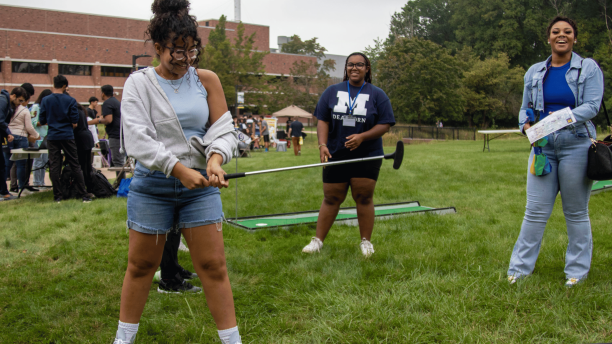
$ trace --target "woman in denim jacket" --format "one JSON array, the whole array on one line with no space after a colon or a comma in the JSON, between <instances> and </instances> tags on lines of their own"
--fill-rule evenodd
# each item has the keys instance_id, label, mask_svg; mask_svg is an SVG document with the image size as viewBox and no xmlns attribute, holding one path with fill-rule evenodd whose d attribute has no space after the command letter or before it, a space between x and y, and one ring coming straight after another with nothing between
<instances>
[{"instance_id":1,"label":"woman in denim jacket","mask_svg":"<svg viewBox=\"0 0 612 344\"><path fill-rule=\"evenodd\" d=\"M537 63L530 67L524 78L524 89L522 105L519 116L519 124L523 133L534 121L533 112L539 112L541 120L551 112L570 107L578 122L548 135L546 145L541 149L550 162L550 173L540 176L527 172L527 201L526 210L519 236L513 250L508 271L508 281L513 284L517 279L530 275L533 271L539 252L545 227L550 216L558 191L561 195L569 240L567 249L565 271L567 281L565 286L571 287L587 277L590 268L592 253L592 238L588 207L592 182L587 176L587 152L591 143L589 135L595 139L596 131L590 120L598 113L603 95L603 75L596 62L591 59L585 59L572 51L578 35L576 24L570 18L557 17L552 20L547 29L547 37L553 53L546 61ZM528 160L530 167L534 158L533 149Z\"/></svg>"}]
</instances>

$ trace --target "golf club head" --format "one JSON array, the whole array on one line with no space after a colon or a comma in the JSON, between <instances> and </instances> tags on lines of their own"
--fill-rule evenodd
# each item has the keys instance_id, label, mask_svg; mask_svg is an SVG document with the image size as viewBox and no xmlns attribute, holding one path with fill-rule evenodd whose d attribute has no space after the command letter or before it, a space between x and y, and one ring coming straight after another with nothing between
<instances>
[{"instance_id":1,"label":"golf club head","mask_svg":"<svg viewBox=\"0 0 612 344\"><path fill-rule=\"evenodd\" d=\"M400 168L403 160L404 154L404 145L402 141L398 141L396 145L396 151L392 153L384 155L384 159L393 159L394 163L393 164L393 168L397 170L398 169Z\"/></svg>"},{"instance_id":2,"label":"golf club head","mask_svg":"<svg viewBox=\"0 0 612 344\"><path fill-rule=\"evenodd\" d=\"M394 159L393 168L396 169L396 170L400 168L404 157L404 145L402 141L398 141L396 147L396 152L395 150L393 161Z\"/></svg>"}]
</instances>

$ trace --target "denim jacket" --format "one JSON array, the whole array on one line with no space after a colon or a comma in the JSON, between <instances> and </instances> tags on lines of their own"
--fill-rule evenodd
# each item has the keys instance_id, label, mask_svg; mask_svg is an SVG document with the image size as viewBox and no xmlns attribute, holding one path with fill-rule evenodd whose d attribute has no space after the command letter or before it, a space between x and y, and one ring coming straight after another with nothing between
<instances>
[{"instance_id":1,"label":"denim jacket","mask_svg":"<svg viewBox=\"0 0 612 344\"><path fill-rule=\"evenodd\" d=\"M599 111L603 97L604 85L603 73L595 61L591 59L585 59L573 52L570 67L566 74L566 79L567 83L577 100L577 105L572 111L577 121L576 123L569 126L579 127L589 122L588 126L589 132L594 139L596 136L596 131L593 125L588 121L596 116ZM552 56L545 61L532 65L526 73L524 79L524 86L523 99L519 115L519 125L522 132L527 117L526 112L531 102L535 111L544 112L543 85L543 80L546 74L548 65ZM576 84L576 79L581 68L580 78Z\"/></svg>"}]
</instances>

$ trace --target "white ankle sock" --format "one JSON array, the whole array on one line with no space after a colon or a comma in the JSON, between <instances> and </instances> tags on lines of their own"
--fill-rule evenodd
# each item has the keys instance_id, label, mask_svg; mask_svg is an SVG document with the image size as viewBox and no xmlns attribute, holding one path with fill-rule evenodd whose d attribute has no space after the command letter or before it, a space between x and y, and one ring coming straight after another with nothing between
<instances>
[{"instance_id":1,"label":"white ankle sock","mask_svg":"<svg viewBox=\"0 0 612 344\"><path fill-rule=\"evenodd\" d=\"M232 328L224 330L218 330L218 333L221 340L223 344L235 344L240 343L240 337L238 332L238 328L237 326Z\"/></svg>"},{"instance_id":2,"label":"white ankle sock","mask_svg":"<svg viewBox=\"0 0 612 344\"><path fill-rule=\"evenodd\" d=\"M115 343L117 343L119 338L124 343L132 343L136 335L138 330L139 324L134 324L126 323L119 321L118 329L117 331Z\"/></svg>"}]
</instances>

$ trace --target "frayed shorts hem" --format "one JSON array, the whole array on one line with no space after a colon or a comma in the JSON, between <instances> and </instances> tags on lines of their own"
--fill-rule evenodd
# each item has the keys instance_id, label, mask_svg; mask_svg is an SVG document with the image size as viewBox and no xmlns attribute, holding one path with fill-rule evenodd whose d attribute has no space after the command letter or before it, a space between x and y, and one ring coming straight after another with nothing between
<instances>
[{"instance_id":1,"label":"frayed shorts hem","mask_svg":"<svg viewBox=\"0 0 612 344\"><path fill-rule=\"evenodd\" d=\"M166 234L175 228L178 232L179 229L193 228L213 224L220 223L225 219L222 217L214 220L209 220L193 222L183 222L179 223L175 226L163 229L158 229L145 226L139 224L133 221L129 220L126 221L127 228L145 234L155 235L158 234Z\"/></svg>"}]
</instances>

